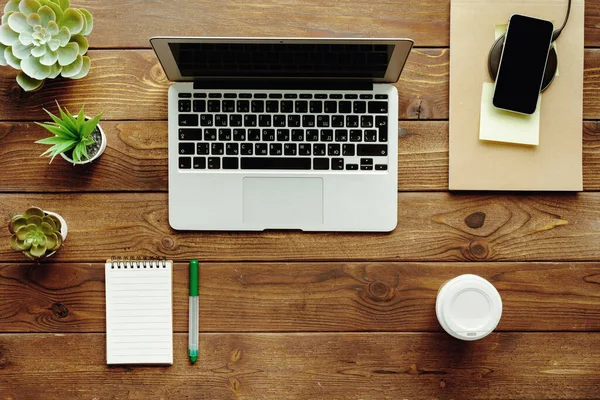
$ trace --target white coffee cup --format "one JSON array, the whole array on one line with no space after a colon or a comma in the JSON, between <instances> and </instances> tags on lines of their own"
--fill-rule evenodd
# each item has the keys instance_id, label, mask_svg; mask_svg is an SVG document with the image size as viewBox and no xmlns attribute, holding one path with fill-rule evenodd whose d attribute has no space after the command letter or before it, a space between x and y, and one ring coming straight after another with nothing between
<instances>
[{"instance_id":1,"label":"white coffee cup","mask_svg":"<svg viewBox=\"0 0 600 400\"><path fill-rule=\"evenodd\" d=\"M444 330L452 336L459 339L469 341L481 339L491 333L499 323L502 312L502 301L500 295L494 286L488 281L476 275L466 274L457 277L445 283L439 290L436 302L436 312L437 318Z\"/></svg>"}]
</instances>

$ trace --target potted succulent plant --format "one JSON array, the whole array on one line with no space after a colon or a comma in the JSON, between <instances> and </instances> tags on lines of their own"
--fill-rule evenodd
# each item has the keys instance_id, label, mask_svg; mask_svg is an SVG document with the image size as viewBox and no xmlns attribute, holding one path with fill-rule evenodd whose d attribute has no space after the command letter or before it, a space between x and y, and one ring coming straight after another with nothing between
<instances>
[{"instance_id":1,"label":"potted succulent plant","mask_svg":"<svg viewBox=\"0 0 600 400\"><path fill-rule=\"evenodd\" d=\"M50 123L36 123L44 128L53 134L53 136L36 141L35 143L53 145L40 156L47 156L51 157L51 162L59 154L68 161L74 164L85 164L91 162L99 157L104 151L106 147L106 137L99 123L103 113L101 113L93 118L86 118L83 105L77 116L71 115L67 109L63 109L57 104L61 117L60 118L45 110L54 121Z\"/></svg>"},{"instance_id":2,"label":"potted succulent plant","mask_svg":"<svg viewBox=\"0 0 600 400\"><path fill-rule=\"evenodd\" d=\"M90 58L85 55L88 49L87 35L91 33L93 26L93 19L91 14L83 8L70 8L70 0L9 0L5 5L0 27L0 65L8 65L20 71L17 77L17 83L26 91L32 91L40 88L46 78L53 79L60 75L66 78L77 79L86 76L90 68Z\"/></svg>"},{"instance_id":3,"label":"potted succulent plant","mask_svg":"<svg viewBox=\"0 0 600 400\"><path fill-rule=\"evenodd\" d=\"M67 226L65 220L59 215L52 212L44 211L37 207L30 207L24 214L14 216L11 220L8 226L11 235L11 247L17 251L21 251L30 258L37 259L50 256L60 249L67 236Z\"/></svg>"}]
</instances>

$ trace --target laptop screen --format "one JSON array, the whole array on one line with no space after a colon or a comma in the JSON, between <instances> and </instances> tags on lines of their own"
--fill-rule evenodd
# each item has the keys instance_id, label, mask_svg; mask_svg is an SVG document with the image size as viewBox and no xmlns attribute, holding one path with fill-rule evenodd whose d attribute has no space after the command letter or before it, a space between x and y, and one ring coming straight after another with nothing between
<instances>
[{"instance_id":1,"label":"laptop screen","mask_svg":"<svg viewBox=\"0 0 600 400\"><path fill-rule=\"evenodd\" d=\"M316 77L323 78L384 78L395 46L386 44L325 44L233 43L168 43L182 77L235 77L306 78Z\"/></svg>"}]
</instances>

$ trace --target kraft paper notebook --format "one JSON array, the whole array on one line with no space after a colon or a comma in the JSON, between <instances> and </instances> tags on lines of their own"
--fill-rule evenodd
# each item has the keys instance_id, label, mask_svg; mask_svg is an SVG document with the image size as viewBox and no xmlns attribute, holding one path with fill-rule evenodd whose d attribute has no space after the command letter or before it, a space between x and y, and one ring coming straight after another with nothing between
<instances>
[{"instance_id":1,"label":"kraft paper notebook","mask_svg":"<svg viewBox=\"0 0 600 400\"><path fill-rule=\"evenodd\" d=\"M173 364L172 287L172 261L122 261L108 260L105 265L106 293L106 304L107 364Z\"/></svg>"},{"instance_id":2,"label":"kraft paper notebook","mask_svg":"<svg viewBox=\"0 0 600 400\"><path fill-rule=\"evenodd\" d=\"M450 72L449 173L449 190L551 190L582 191L582 136L583 102L584 0L574 0L567 25L555 44L558 56L559 74L547 90L542 93L539 120L539 145L529 145L480 140L480 115L482 108L482 91L486 90L485 83L492 83L487 67L488 53L495 39L498 27L506 24L511 14L518 13L554 21L555 29L562 24L567 10L567 0L451 0L450 58Z\"/></svg>"}]
</instances>

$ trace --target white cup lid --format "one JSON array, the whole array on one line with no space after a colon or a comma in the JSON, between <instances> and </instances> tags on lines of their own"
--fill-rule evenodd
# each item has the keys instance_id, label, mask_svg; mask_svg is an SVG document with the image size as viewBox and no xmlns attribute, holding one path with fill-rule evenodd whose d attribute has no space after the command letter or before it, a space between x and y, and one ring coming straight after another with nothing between
<instances>
[{"instance_id":1,"label":"white cup lid","mask_svg":"<svg viewBox=\"0 0 600 400\"><path fill-rule=\"evenodd\" d=\"M502 301L500 295L494 286L486 280L476 275L461 275L446 283L439 291L436 304L436 314L441 325L450 335L463 340L475 340L483 338L493 331L499 323L502 312Z\"/></svg>"}]
</instances>

